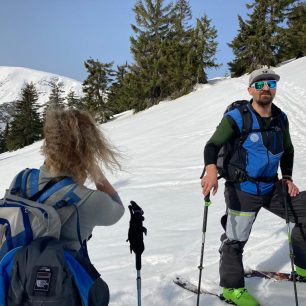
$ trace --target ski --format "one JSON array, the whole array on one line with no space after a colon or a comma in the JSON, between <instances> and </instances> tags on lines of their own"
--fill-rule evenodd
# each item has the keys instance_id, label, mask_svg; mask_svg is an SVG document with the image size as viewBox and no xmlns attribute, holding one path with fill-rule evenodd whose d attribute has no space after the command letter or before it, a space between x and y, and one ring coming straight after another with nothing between
<instances>
[{"instance_id":1,"label":"ski","mask_svg":"<svg viewBox=\"0 0 306 306\"><path fill-rule=\"evenodd\" d=\"M259 277L267 279L269 279L277 281L293 281L293 278L291 273L277 272L269 271L251 270L246 270L245 273L245 277L248 278L255 277ZM306 282L306 279L302 279L298 276L296 276L296 281L299 282Z\"/></svg>"},{"instance_id":2,"label":"ski","mask_svg":"<svg viewBox=\"0 0 306 306\"><path fill-rule=\"evenodd\" d=\"M198 286L188 280L183 278L179 276L176 276L176 277L173 281L175 284L184 289L190 292L197 294L198 292ZM217 297L222 301L228 304L232 304L233 306L233 303L231 303L225 300L222 294L218 294L214 292L208 290L202 287L201 286L200 293Z\"/></svg>"},{"instance_id":3,"label":"ski","mask_svg":"<svg viewBox=\"0 0 306 306\"><path fill-rule=\"evenodd\" d=\"M272 280L277 281L293 281L293 279L291 273L268 271L255 270L251 269L245 271L245 277L247 278L258 277ZM184 289L190 292L197 294L198 292L198 286L190 281L180 276L176 276L176 277L173 281L175 284ZM200 293L217 297L222 301L228 304L232 304L234 303L227 302L224 298L222 294L219 294L208 290L202 287L200 289ZM306 282L305 278L301 279L298 275L296 278L297 283L298 282Z\"/></svg>"}]
</instances>

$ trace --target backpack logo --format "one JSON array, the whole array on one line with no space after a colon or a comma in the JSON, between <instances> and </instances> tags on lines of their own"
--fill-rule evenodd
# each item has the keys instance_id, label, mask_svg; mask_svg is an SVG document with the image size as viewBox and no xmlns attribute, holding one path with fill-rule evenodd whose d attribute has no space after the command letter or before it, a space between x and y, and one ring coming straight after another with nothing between
<instances>
[{"instance_id":1,"label":"backpack logo","mask_svg":"<svg viewBox=\"0 0 306 306\"><path fill-rule=\"evenodd\" d=\"M37 272L36 277L34 291L43 291L47 292L49 291L50 281L52 276L52 272L50 267L40 267Z\"/></svg>"},{"instance_id":2,"label":"backpack logo","mask_svg":"<svg viewBox=\"0 0 306 306\"><path fill-rule=\"evenodd\" d=\"M259 137L257 133L252 133L250 136L250 140L254 143L258 142L259 141Z\"/></svg>"}]
</instances>

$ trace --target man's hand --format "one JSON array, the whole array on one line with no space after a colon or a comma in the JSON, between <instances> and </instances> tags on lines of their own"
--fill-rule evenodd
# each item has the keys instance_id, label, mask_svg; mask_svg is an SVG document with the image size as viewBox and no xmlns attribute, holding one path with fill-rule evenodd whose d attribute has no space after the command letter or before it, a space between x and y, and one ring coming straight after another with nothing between
<instances>
[{"instance_id":1,"label":"man's hand","mask_svg":"<svg viewBox=\"0 0 306 306\"><path fill-rule=\"evenodd\" d=\"M202 192L204 196L207 196L212 189L213 191L213 193L211 194L215 195L218 189L217 173L217 169L215 164L211 164L206 166L206 172L205 176L201 179Z\"/></svg>"},{"instance_id":2,"label":"man's hand","mask_svg":"<svg viewBox=\"0 0 306 306\"><path fill-rule=\"evenodd\" d=\"M299 188L292 182L293 181L285 178L283 178L283 181L287 184L288 190L288 194L292 197L294 197L298 195L299 193Z\"/></svg>"}]
</instances>

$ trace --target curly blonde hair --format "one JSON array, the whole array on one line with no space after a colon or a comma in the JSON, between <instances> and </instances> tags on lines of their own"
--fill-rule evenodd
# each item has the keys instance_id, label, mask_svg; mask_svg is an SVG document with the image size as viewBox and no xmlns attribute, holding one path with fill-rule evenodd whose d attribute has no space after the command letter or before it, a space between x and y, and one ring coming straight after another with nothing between
<instances>
[{"instance_id":1,"label":"curly blonde hair","mask_svg":"<svg viewBox=\"0 0 306 306\"><path fill-rule=\"evenodd\" d=\"M71 176L76 182L84 182L87 177L96 182L101 174L97 165L101 164L105 167L111 170L117 169L121 169L118 159L119 155L118 153L107 140L90 114L84 111L74 110L51 109L47 111L44 127L44 133L45 139L41 149L42 153L46 158L45 163L51 173L57 176Z\"/></svg>"}]
</instances>

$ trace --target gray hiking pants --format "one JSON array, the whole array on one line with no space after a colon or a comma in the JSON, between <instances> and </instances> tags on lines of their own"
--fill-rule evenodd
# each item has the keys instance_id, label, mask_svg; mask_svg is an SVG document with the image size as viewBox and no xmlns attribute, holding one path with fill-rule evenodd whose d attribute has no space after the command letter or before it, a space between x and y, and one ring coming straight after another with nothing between
<instances>
[{"instance_id":1,"label":"gray hiking pants","mask_svg":"<svg viewBox=\"0 0 306 306\"><path fill-rule=\"evenodd\" d=\"M226 232L221 236L220 259L220 286L228 288L239 288L245 286L244 279L244 270L242 260L243 249L248 239L254 222L259 211L263 207L281 218L285 219L286 214L284 206L281 200L282 199L278 187L279 181L273 191L267 195L260 196L252 195L236 189L231 184L226 184L225 191L225 200L227 207L226 214L222 217L221 222ZM295 223L291 236L293 248L295 264L301 268L306 269L306 191L302 191L298 196L290 198L288 195L289 217L290 222Z\"/></svg>"}]
</instances>

